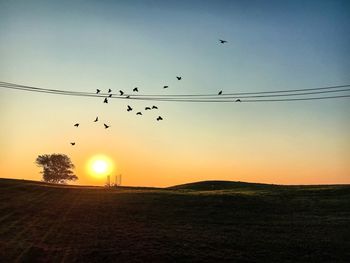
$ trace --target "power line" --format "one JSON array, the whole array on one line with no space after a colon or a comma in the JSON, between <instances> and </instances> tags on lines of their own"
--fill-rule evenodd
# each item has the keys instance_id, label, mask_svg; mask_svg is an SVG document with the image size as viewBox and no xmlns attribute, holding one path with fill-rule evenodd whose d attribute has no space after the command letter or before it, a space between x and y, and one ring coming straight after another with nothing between
<instances>
[{"instance_id":1,"label":"power line","mask_svg":"<svg viewBox=\"0 0 350 263\"><path fill-rule=\"evenodd\" d=\"M329 99L338 98L346 98L350 97L350 94L346 95L330 96L318 97L298 98L277 99L245 99L238 102L236 103L245 102L276 102L280 101L280 102L284 101L313 100ZM213 100L193 99L166 99L161 98L157 99L149 99L133 98L136 100L145 100L173 102L215 102L219 103L220 102L230 103L237 102L234 100Z\"/></svg>"},{"instance_id":2,"label":"power line","mask_svg":"<svg viewBox=\"0 0 350 263\"><path fill-rule=\"evenodd\" d=\"M275 93L283 93L298 92L302 92L316 90L338 89L341 88L350 87L350 84L346 84L344 85L330 86L314 88L299 89L281 90L267 91L249 92L245 92L227 93L219 96L242 95L266 94ZM150 96L155 97L178 97L185 96L183 97L201 96L216 96L219 94L152 94L128 94L126 95L131 95L135 97L141 96L144 97ZM28 86L15 84L6 82L0 82L0 85L7 85L26 88L34 89L39 90L43 90L57 92L63 92L76 93L78 92L71 91L52 89L47 89ZM85 94L88 92L79 92ZM96 94L94 93L88 93L91 94ZM115 95L119 95L117 94L112 94Z\"/></svg>"},{"instance_id":3,"label":"power line","mask_svg":"<svg viewBox=\"0 0 350 263\"><path fill-rule=\"evenodd\" d=\"M308 89L288 90L271 91L249 92L231 93L231 94L236 94L236 96L201 94L196 95L192 94L186 95L139 95L129 94L130 98L127 98L118 94L111 94L117 97L110 97L116 99L126 99L160 101L183 102L232 102L238 99L245 99L240 102L259 102L282 101L311 100L339 98L345 98L350 97L350 94L342 94L342 92L350 91L350 89L341 89L339 88L350 87L350 85L339 85L337 86L332 86ZM110 94L99 94L87 92L67 91L68 90L47 89L4 82L0 82L0 87L5 88L25 91L61 95L92 97L105 97ZM327 93L338 93L338 95L317 97L304 97L307 95L324 94ZM275 97L291 97L293 98L279 99L269 99ZM289 94L279 94L282 93L288 93ZM266 94L264 95L256 95L258 94ZM257 99L251 99L253 98L259 98ZM182 97L175 97L180 96Z\"/></svg>"},{"instance_id":4,"label":"power line","mask_svg":"<svg viewBox=\"0 0 350 263\"><path fill-rule=\"evenodd\" d=\"M12 89L23 90L27 91L40 92L58 94L68 95L85 96L100 97L104 97L108 94L101 94L82 92L67 91L61 90L43 89L30 87L18 86L6 85L2 85L0 82L0 87ZM327 90L307 92L302 93L282 94L260 95L237 96L231 97L233 96L227 96L217 95L210 97L204 99L226 99L230 98L234 99L241 98L261 98L268 97L291 96L296 96L316 94L331 93L350 91L350 88L346 89L336 90ZM141 100L144 96L142 95L137 96L139 97L135 97L135 95L129 95ZM145 99L155 99L162 98L164 97L160 97L154 96L153 98L145 97ZM124 98L123 96L118 95L116 96L120 96L116 98ZM178 99L182 99L184 98L180 98Z\"/></svg>"},{"instance_id":5,"label":"power line","mask_svg":"<svg viewBox=\"0 0 350 263\"><path fill-rule=\"evenodd\" d=\"M209 97L204 98L207 99L227 99L232 98L230 99L247 98L255 98L274 97L280 97L297 96L310 95L315 94L334 93L339 92L350 91L350 87L349 89L334 90L322 91L317 91L300 93L282 94L261 95L245 95L229 96L217 95ZM135 98L144 98L144 96L140 95L139 96ZM163 98L165 97L160 97L154 96L153 99L158 98ZM183 99L181 98L173 98L176 99ZM145 98L149 98L147 97L145 96Z\"/></svg>"},{"instance_id":6,"label":"power line","mask_svg":"<svg viewBox=\"0 0 350 263\"><path fill-rule=\"evenodd\" d=\"M32 91L39 91L37 92L43 91L59 93L63 93L80 94L87 94L87 92L68 91L64 90L50 89L40 88L29 86L15 84L4 82L0 82L0 87L4 87L16 89L26 89ZM96 93L92 93L90 94L94 94Z\"/></svg>"},{"instance_id":7,"label":"power line","mask_svg":"<svg viewBox=\"0 0 350 263\"><path fill-rule=\"evenodd\" d=\"M285 93L296 92L300 92L316 90L338 89L341 88L350 87L350 83L345 85L331 86L315 88L299 89L281 90L267 91L247 92L226 93L225 93L219 96L236 96L245 95L264 94ZM214 96L218 96L218 94L155 94L151 95L153 94L138 95L136 94L132 96L136 96L135 97L141 96L146 97L146 96L159 97L197 97Z\"/></svg>"},{"instance_id":8,"label":"power line","mask_svg":"<svg viewBox=\"0 0 350 263\"><path fill-rule=\"evenodd\" d=\"M100 94L84 92L70 91L60 90L50 89L46 89L33 87L18 85L5 85L0 83L0 87L10 89L25 91L43 93L61 95L76 96L95 97L103 97L103 98L107 96L107 94Z\"/></svg>"}]
</instances>

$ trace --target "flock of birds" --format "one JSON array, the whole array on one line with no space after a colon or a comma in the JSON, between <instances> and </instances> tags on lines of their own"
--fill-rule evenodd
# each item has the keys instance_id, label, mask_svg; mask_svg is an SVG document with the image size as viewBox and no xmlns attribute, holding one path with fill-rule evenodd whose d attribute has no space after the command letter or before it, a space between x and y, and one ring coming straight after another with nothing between
<instances>
[{"instance_id":1,"label":"flock of birds","mask_svg":"<svg viewBox=\"0 0 350 263\"><path fill-rule=\"evenodd\" d=\"M112 98L113 94L111 89L108 89L107 95L102 102L108 104L108 98ZM120 97L121 96L125 96L126 99L130 98L130 95L125 94L125 92L121 90L119 90ZM156 110L159 108L158 107L154 105L151 107L145 107L145 111L150 110ZM133 111L133 108L129 105L127 105L127 107L126 111L129 112ZM225 40L219 39L219 43L224 44L228 42ZM158 116L156 119L157 121L161 121L163 120L162 116ZM136 87L131 91L135 92L139 92L139 89L140 88ZM111 127L111 126L104 123L104 128L107 129ZM178 81L182 80L182 76L175 76ZM96 89L96 94L101 94L101 90L100 89ZM135 115L143 115L141 111L137 111ZM74 127L78 128L80 124L81 123L76 123L75 122ZM99 120L98 115L93 122L98 122ZM163 89L166 89L170 87L166 84L164 87L163 85ZM77 142L72 142L70 144L75 147L76 143ZM218 92L218 95L222 95L222 90ZM239 99L235 101L240 101Z\"/></svg>"}]
</instances>

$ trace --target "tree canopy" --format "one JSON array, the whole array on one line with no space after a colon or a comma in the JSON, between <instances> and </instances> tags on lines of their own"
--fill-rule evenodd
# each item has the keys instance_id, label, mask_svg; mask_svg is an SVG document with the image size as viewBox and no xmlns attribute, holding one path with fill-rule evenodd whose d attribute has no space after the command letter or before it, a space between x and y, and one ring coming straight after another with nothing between
<instances>
[{"instance_id":1,"label":"tree canopy","mask_svg":"<svg viewBox=\"0 0 350 263\"><path fill-rule=\"evenodd\" d=\"M68 156L64 154L45 154L38 156L35 162L38 166L43 168L42 175L43 173L43 179L45 182L56 183L60 183L64 184L69 180L75 181L79 178L72 171L75 167Z\"/></svg>"}]
</instances>

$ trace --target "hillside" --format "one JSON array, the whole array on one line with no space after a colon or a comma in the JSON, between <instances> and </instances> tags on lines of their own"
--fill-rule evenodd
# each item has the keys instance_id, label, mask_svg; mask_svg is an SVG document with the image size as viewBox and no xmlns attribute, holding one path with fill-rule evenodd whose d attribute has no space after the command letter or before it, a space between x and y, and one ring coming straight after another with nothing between
<instances>
[{"instance_id":1,"label":"hillside","mask_svg":"<svg viewBox=\"0 0 350 263\"><path fill-rule=\"evenodd\" d=\"M6 179L0 179L0 257L2 262L175 262L347 262L350 255L350 186L277 186L231 182L210 181L177 186L170 189L132 188L107 189L100 187L60 186L38 182Z\"/></svg>"},{"instance_id":2,"label":"hillside","mask_svg":"<svg viewBox=\"0 0 350 263\"><path fill-rule=\"evenodd\" d=\"M246 189L256 190L259 189L270 189L275 188L278 186L269 184L249 183L242 182L228 181L201 181L199 182L198 182L183 184L170 187L167 189L180 190L195 190L200 191L221 190Z\"/></svg>"}]
</instances>

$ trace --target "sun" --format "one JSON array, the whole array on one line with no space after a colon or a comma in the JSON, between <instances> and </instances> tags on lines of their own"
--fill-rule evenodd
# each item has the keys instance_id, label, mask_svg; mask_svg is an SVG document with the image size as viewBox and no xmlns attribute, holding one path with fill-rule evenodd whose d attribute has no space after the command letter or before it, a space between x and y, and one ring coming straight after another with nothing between
<instances>
[{"instance_id":1,"label":"sun","mask_svg":"<svg viewBox=\"0 0 350 263\"><path fill-rule=\"evenodd\" d=\"M108 157L104 155L100 154L96 155L89 159L87 166L88 173L92 176L99 178L101 178L112 174L114 167L113 161Z\"/></svg>"},{"instance_id":2,"label":"sun","mask_svg":"<svg viewBox=\"0 0 350 263\"><path fill-rule=\"evenodd\" d=\"M92 164L92 168L94 171L95 172L99 174L101 173L105 173L106 172L108 167L106 166L108 166L106 161L102 160L97 160Z\"/></svg>"}]
</instances>

